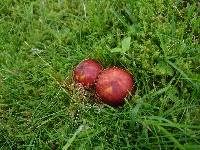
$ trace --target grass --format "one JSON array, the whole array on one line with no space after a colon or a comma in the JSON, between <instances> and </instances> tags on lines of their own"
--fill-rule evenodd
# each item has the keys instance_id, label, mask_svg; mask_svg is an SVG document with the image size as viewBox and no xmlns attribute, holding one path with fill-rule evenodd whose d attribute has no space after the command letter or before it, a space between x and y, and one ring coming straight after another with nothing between
<instances>
[{"instance_id":1,"label":"grass","mask_svg":"<svg viewBox=\"0 0 200 150\"><path fill-rule=\"evenodd\" d=\"M0 7L0 145L0 149L113 149L200 149L200 48L199 44L200 26L199 10L200 4L195 0L186 1L140 0L136 1L130 0L93 1L51 0L37 0L33 1L23 0L0 0ZM115 66L126 68L134 75L137 87L135 94L127 98L125 105L116 109L101 103L95 102L95 97L86 91L74 87L71 80L73 68L81 61L87 58L93 58L102 63L104 67ZM122 52L112 52L113 48L120 47L124 38L130 39L130 48Z\"/></svg>"}]
</instances>

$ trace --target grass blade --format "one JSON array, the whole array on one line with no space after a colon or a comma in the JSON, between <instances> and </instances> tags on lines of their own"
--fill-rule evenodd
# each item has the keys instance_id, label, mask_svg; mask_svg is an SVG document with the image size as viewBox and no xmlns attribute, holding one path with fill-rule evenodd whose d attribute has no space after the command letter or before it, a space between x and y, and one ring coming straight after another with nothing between
<instances>
[{"instance_id":1,"label":"grass blade","mask_svg":"<svg viewBox=\"0 0 200 150\"><path fill-rule=\"evenodd\" d=\"M174 136L164 128L160 126L157 127L161 130L160 131L164 132L162 133L165 134L167 138L175 144L175 146L181 150L182 150L186 149L174 138L176 137L172 137Z\"/></svg>"},{"instance_id":2,"label":"grass blade","mask_svg":"<svg viewBox=\"0 0 200 150\"><path fill-rule=\"evenodd\" d=\"M171 61L167 60L167 63L170 65L175 69L186 79L195 87L195 85L191 79L186 75L188 74L186 74L179 68L173 63Z\"/></svg>"},{"instance_id":3,"label":"grass blade","mask_svg":"<svg viewBox=\"0 0 200 150\"><path fill-rule=\"evenodd\" d=\"M75 139L78 134L82 131L83 127L83 125L80 125L79 127L70 139L69 139L67 143L63 148L63 150L67 150L71 145Z\"/></svg>"}]
</instances>

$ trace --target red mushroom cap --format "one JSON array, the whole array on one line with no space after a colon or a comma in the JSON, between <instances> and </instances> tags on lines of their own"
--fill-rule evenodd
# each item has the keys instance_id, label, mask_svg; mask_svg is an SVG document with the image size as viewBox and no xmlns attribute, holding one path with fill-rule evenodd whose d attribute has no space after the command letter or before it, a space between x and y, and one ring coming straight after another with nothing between
<instances>
[{"instance_id":1,"label":"red mushroom cap","mask_svg":"<svg viewBox=\"0 0 200 150\"><path fill-rule=\"evenodd\" d=\"M102 71L102 66L94 60L90 59L82 61L75 69L74 72L74 79L76 83L80 83L81 85L85 87L89 87L93 86L99 73Z\"/></svg>"},{"instance_id":2,"label":"red mushroom cap","mask_svg":"<svg viewBox=\"0 0 200 150\"><path fill-rule=\"evenodd\" d=\"M102 71L98 77L96 84L96 92L97 96L101 98L102 101L113 106L117 106L123 104L124 100L125 97L129 95L129 93L133 90L134 86L134 81L132 75L128 72L120 68L114 67L106 69L103 71Z\"/></svg>"}]
</instances>

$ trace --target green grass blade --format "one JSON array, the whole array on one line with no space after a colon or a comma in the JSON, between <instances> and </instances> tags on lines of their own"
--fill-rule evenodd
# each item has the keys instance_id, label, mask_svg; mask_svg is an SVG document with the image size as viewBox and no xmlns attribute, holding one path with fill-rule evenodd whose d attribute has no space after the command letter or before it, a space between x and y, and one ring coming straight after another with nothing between
<instances>
[{"instance_id":1,"label":"green grass blade","mask_svg":"<svg viewBox=\"0 0 200 150\"><path fill-rule=\"evenodd\" d=\"M68 141L64 147L61 149L66 150L71 146L71 145L75 139L77 135L81 132L84 126L82 125L79 126L79 127L73 135Z\"/></svg>"},{"instance_id":2,"label":"green grass blade","mask_svg":"<svg viewBox=\"0 0 200 150\"><path fill-rule=\"evenodd\" d=\"M163 133L168 139L174 143L177 148L181 150L185 150L184 146L179 143L173 135L164 128L160 126L157 127L162 131L160 132L164 132Z\"/></svg>"}]
</instances>

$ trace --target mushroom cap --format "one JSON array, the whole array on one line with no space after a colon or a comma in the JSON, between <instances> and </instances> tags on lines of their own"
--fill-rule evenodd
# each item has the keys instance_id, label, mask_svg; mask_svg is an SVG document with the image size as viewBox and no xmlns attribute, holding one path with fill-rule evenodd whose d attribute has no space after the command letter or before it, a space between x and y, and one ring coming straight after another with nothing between
<instances>
[{"instance_id":1,"label":"mushroom cap","mask_svg":"<svg viewBox=\"0 0 200 150\"><path fill-rule=\"evenodd\" d=\"M74 78L75 82L80 84L85 87L89 87L93 86L97 78L98 74L102 71L102 67L99 63L94 60L90 59L86 59L88 60L85 60L78 64L74 71Z\"/></svg>"},{"instance_id":2,"label":"mushroom cap","mask_svg":"<svg viewBox=\"0 0 200 150\"><path fill-rule=\"evenodd\" d=\"M125 97L129 95L134 88L134 83L133 76L128 72L120 68L114 67L106 69L103 71L102 71L98 77L96 84L96 93L99 98L104 102L111 105L116 106L123 104Z\"/></svg>"}]
</instances>

